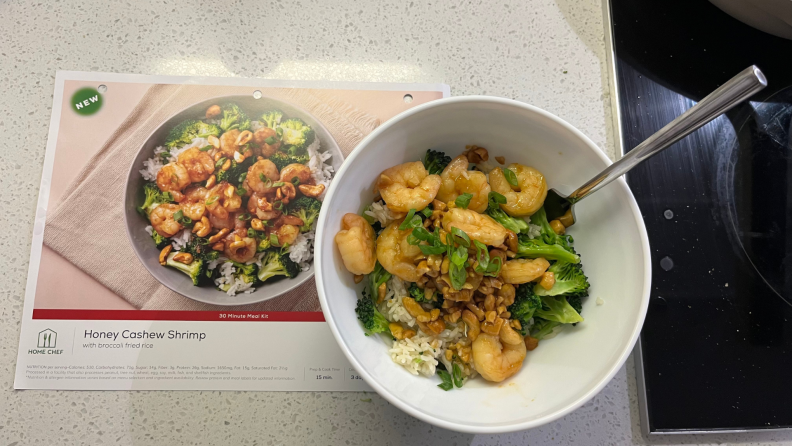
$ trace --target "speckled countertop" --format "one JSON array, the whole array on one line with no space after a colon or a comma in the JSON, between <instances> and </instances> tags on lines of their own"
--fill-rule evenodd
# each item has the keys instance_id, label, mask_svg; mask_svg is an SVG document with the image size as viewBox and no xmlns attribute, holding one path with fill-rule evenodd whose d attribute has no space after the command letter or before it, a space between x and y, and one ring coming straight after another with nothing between
<instances>
[{"instance_id":1,"label":"speckled countertop","mask_svg":"<svg viewBox=\"0 0 792 446\"><path fill-rule=\"evenodd\" d=\"M601 0L485 0L392 2L314 1L114 1L42 1L2 1L0 7L0 130L6 141L0 150L5 168L0 178L0 217L4 231L0 232L0 244L7 253L0 260L0 413L0 445L199 444L258 445L303 444L390 444L475 445L576 444L792 444L792 433L770 433L642 438L639 426L634 368L632 358L607 387L588 404L557 422L531 431L499 436L475 436L445 431L410 418L374 394L346 393L160 392L65 392L12 390L14 370L33 219L49 121L55 72L59 69L170 75L197 75L361 81L448 83L454 95L485 94L516 98L551 111L575 125L614 156ZM288 32L277 38L270 27L276 18Z\"/></svg>"}]
</instances>

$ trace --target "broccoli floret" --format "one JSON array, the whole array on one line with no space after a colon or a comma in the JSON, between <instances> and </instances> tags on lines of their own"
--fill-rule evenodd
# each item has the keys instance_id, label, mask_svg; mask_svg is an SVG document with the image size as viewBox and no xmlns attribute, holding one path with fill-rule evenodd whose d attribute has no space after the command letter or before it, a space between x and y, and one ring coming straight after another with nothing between
<instances>
[{"instance_id":1,"label":"broccoli floret","mask_svg":"<svg viewBox=\"0 0 792 446\"><path fill-rule=\"evenodd\" d=\"M559 322L553 321L549 321L544 319L538 318L534 318L534 324L531 328L530 333L531 336L540 340L544 338L554 331L554 329L562 324Z\"/></svg>"},{"instance_id":2,"label":"broccoli floret","mask_svg":"<svg viewBox=\"0 0 792 446\"><path fill-rule=\"evenodd\" d=\"M309 146L315 139L315 132L311 127L299 118L290 118L281 122L278 126L283 132L282 140L285 145L293 146L294 151L293 155L301 155L300 150L303 150Z\"/></svg>"},{"instance_id":3,"label":"broccoli floret","mask_svg":"<svg viewBox=\"0 0 792 446\"><path fill-rule=\"evenodd\" d=\"M191 143L194 138L205 138L209 136L219 136L221 133L221 128L216 125L197 120L187 120L174 127L168 134L165 141L165 145L170 148L182 146Z\"/></svg>"},{"instance_id":4,"label":"broccoli floret","mask_svg":"<svg viewBox=\"0 0 792 446\"><path fill-rule=\"evenodd\" d=\"M572 307L564 296L541 296L542 306L535 311L535 315L540 318L550 321L555 321L564 324L572 324L584 321L577 311Z\"/></svg>"},{"instance_id":5,"label":"broccoli floret","mask_svg":"<svg viewBox=\"0 0 792 446\"><path fill-rule=\"evenodd\" d=\"M492 203L486 210L486 214L495 220L507 229L517 234L527 231L529 227L527 222L524 219L516 217L511 217L496 204L493 207Z\"/></svg>"},{"instance_id":6,"label":"broccoli floret","mask_svg":"<svg viewBox=\"0 0 792 446\"><path fill-rule=\"evenodd\" d=\"M417 302L424 303L429 301L426 299L424 290L418 287L416 283L411 283L409 289L409 293L412 298Z\"/></svg>"},{"instance_id":7,"label":"broccoli floret","mask_svg":"<svg viewBox=\"0 0 792 446\"><path fill-rule=\"evenodd\" d=\"M222 116L220 120L220 128L224 131L235 129L242 131L250 129L250 120L246 114L241 110L237 104L229 102L221 106Z\"/></svg>"},{"instance_id":8,"label":"broccoli floret","mask_svg":"<svg viewBox=\"0 0 792 446\"><path fill-rule=\"evenodd\" d=\"M233 275L235 279L242 279L246 283L255 283L257 279L257 268L255 264L249 264L251 265L243 264L238 262L232 261L235 269ZM233 284L226 283L219 286L218 288L223 291L228 291Z\"/></svg>"},{"instance_id":9,"label":"broccoli floret","mask_svg":"<svg viewBox=\"0 0 792 446\"><path fill-rule=\"evenodd\" d=\"M147 217L159 204L169 203L173 201L173 195L169 192L161 192L154 182L145 183L143 190L145 195L145 201L141 206L137 208L140 214Z\"/></svg>"},{"instance_id":10,"label":"broccoli floret","mask_svg":"<svg viewBox=\"0 0 792 446\"><path fill-rule=\"evenodd\" d=\"M530 217L532 224L540 226L540 238L547 244L554 244L559 245L571 253L576 253L572 247L572 236L556 234L548 222L545 209L542 207ZM570 262L574 264L579 262Z\"/></svg>"},{"instance_id":11,"label":"broccoli floret","mask_svg":"<svg viewBox=\"0 0 792 446\"><path fill-rule=\"evenodd\" d=\"M580 315L582 314L582 296L566 296L567 300L570 306Z\"/></svg>"},{"instance_id":12,"label":"broccoli floret","mask_svg":"<svg viewBox=\"0 0 792 446\"><path fill-rule=\"evenodd\" d=\"M588 290L590 285L587 278L583 272L581 263L574 264L561 261L557 261L550 266L547 271L554 273L555 283L551 289L547 290L537 284L534 289L537 295L542 296L554 296L563 295L569 297L574 296L580 298L588 295Z\"/></svg>"},{"instance_id":13,"label":"broccoli floret","mask_svg":"<svg viewBox=\"0 0 792 446\"><path fill-rule=\"evenodd\" d=\"M551 244L545 243L541 238L531 239L521 233L518 239L518 249L516 257L535 258L542 257L548 260L557 260L575 264L580 262L579 256L574 253L569 251L559 244Z\"/></svg>"},{"instance_id":14,"label":"broccoli floret","mask_svg":"<svg viewBox=\"0 0 792 446\"><path fill-rule=\"evenodd\" d=\"M280 123L283 116L283 112L279 110L272 110L262 114L259 120L263 123L270 128L275 128Z\"/></svg>"},{"instance_id":15,"label":"broccoli floret","mask_svg":"<svg viewBox=\"0 0 792 446\"><path fill-rule=\"evenodd\" d=\"M386 333L390 334L389 323L388 321L377 309L372 298L364 290L362 297L358 301L356 305L355 312L366 330L366 335L380 333Z\"/></svg>"},{"instance_id":16,"label":"broccoli floret","mask_svg":"<svg viewBox=\"0 0 792 446\"><path fill-rule=\"evenodd\" d=\"M257 253L263 252L271 248L272 246L269 237L263 237L259 239L259 242L257 246Z\"/></svg>"},{"instance_id":17,"label":"broccoli floret","mask_svg":"<svg viewBox=\"0 0 792 446\"><path fill-rule=\"evenodd\" d=\"M452 159L443 152L432 150L431 149L426 152L423 162L424 165L429 174L440 174L451 161Z\"/></svg>"},{"instance_id":18,"label":"broccoli floret","mask_svg":"<svg viewBox=\"0 0 792 446\"><path fill-rule=\"evenodd\" d=\"M194 258L190 264L185 264L172 259L179 253L177 252L172 252L167 256L166 265L174 268L188 275L192 280L194 286L199 286L202 281L204 269L204 261L198 257L198 259Z\"/></svg>"},{"instance_id":19,"label":"broccoli floret","mask_svg":"<svg viewBox=\"0 0 792 446\"><path fill-rule=\"evenodd\" d=\"M154 239L155 244L158 249L163 249L166 245L170 243L170 239L162 236L155 230L152 229L152 234L151 234L153 241Z\"/></svg>"},{"instance_id":20,"label":"broccoli floret","mask_svg":"<svg viewBox=\"0 0 792 446\"><path fill-rule=\"evenodd\" d=\"M303 196L289 203L287 210L288 214L301 219L304 223L300 228L300 232L307 232L312 230L321 209L322 202L314 198Z\"/></svg>"},{"instance_id":21,"label":"broccoli floret","mask_svg":"<svg viewBox=\"0 0 792 446\"><path fill-rule=\"evenodd\" d=\"M249 157L240 163L238 163L234 160L231 160L231 165L229 169L225 171L219 170L216 174L216 182L227 181L236 186L240 186L244 180L250 166L256 161L255 157Z\"/></svg>"},{"instance_id":22,"label":"broccoli floret","mask_svg":"<svg viewBox=\"0 0 792 446\"><path fill-rule=\"evenodd\" d=\"M299 265L290 259L288 253L281 253L278 251L270 251L262 260L262 265L258 272L258 279L262 282L264 282L272 277L283 276L290 278L296 277L300 270Z\"/></svg>"},{"instance_id":23,"label":"broccoli floret","mask_svg":"<svg viewBox=\"0 0 792 446\"><path fill-rule=\"evenodd\" d=\"M305 164L309 161L309 157L307 154L303 155L291 155L287 153L279 151L270 156L269 159L271 161L275 164L279 171L284 167L291 164Z\"/></svg>"},{"instance_id":24,"label":"broccoli floret","mask_svg":"<svg viewBox=\"0 0 792 446\"><path fill-rule=\"evenodd\" d=\"M507 308L511 315L512 319L518 320L522 326L521 331L523 335L527 334L527 328L536 310L542 307L541 299L534 293L532 284L522 284L517 287L514 303Z\"/></svg>"},{"instance_id":25,"label":"broccoli floret","mask_svg":"<svg viewBox=\"0 0 792 446\"><path fill-rule=\"evenodd\" d=\"M211 275L211 271L208 271L208 263L219 258L219 252L213 250L209 247L206 238L194 237L184 249L183 252L190 253L193 257L193 261L188 265L178 262L173 261L172 258L177 252L170 253L165 264L179 270L190 276L195 286L200 286L205 284Z\"/></svg>"}]
</instances>

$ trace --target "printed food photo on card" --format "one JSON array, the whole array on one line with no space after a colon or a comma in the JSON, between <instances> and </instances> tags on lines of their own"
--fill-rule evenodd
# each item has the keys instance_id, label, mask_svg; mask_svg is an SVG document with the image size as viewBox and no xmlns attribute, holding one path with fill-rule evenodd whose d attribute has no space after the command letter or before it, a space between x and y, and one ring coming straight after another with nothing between
<instances>
[{"instance_id":1,"label":"printed food photo on card","mask_svg":"<svg viewBox=\"0 0 792 446\"><path fill-rule=\"evenodd\" d=\"M95 349L89 342L111 340L130 353L141 349L123 345L123 334L108 336L129 324L182 324L183 331L199 333L206 323L226 324L222 336L243 338L248 327L237 322L308 323L327 333L316 348L335 351L341 364L345 362L325 325L313 277L313 242L316 221L325 193L345 158L363 138L388 119L409 108L448 95L447 86L313 83L243 79L180 78L61 72L58 77L33 245L23 335L20 344L20 370L34 357L26 338L44 329L56 331L58 347L69 345L72 357L64 353L52 358L72 364ZM74 388L67 385L41 385L18 369L16 386L38 388ZM202 352L209 356L223 345L203 341ZM169 348L160 347L159 361L166 365ZM259 324L257 330L282 330L282 326ZM133 375L116 388L130 387ZM153 383L146 388L171 388Z\"/></svg>"}]
</instances>

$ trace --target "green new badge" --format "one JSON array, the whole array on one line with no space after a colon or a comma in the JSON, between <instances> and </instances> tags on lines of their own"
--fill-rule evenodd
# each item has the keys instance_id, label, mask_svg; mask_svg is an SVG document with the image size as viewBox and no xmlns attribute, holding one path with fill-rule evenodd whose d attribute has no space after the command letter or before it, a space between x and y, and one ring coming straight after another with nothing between
<instances>
[{"instance_id":1,"label":"green new badge","mask_svg":"<svg viewBox=\"0 0 792 446\"><path fill-rule=\"evenodd\" d=\"M94 114L99 111L103 102L102 96L96 88L87 87L79 90L74 93L71 99L71 108L77 113L85 116Z\"/></svg>"}]
</instances>

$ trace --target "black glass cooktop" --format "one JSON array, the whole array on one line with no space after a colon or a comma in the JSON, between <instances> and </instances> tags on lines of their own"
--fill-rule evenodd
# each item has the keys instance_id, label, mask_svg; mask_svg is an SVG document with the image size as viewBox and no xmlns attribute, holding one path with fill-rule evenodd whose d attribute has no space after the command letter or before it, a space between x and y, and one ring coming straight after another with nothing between
<instances>
[{"instance_id":1,"label":"black glass cooktop","mask_svg":"<svg viewBox=\"0 0 792 446\"><path fill-rule=\"evenodd\" d=\"M743 25L704 0L611 0L611 7L624 149L632 148L738 72L755 63L767 76L769 88L632 171L627 178L644 216L652 248L653 284L649 310L641 337L640 373L649 432L792 428L792 142L790 132L792 113L792 43Z\"/></svg>"}]
</instances>

